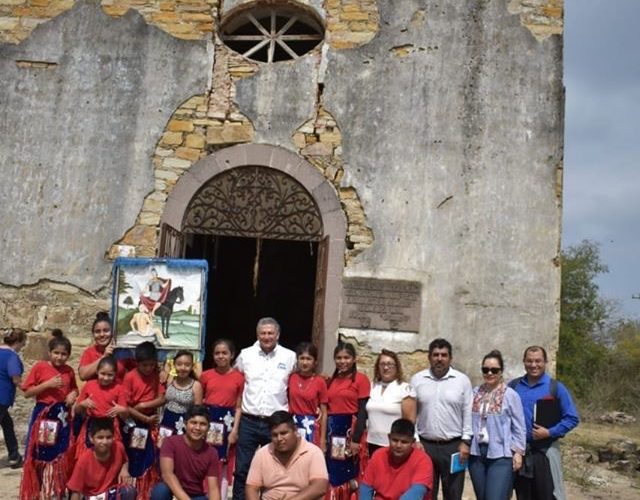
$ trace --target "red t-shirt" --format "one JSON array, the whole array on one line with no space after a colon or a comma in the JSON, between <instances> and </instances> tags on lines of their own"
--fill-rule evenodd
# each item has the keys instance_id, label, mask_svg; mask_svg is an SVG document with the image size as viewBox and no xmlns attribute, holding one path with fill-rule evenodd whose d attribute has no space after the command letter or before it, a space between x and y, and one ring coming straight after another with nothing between
<instances>
[{"instance_id":1,"label":"red t-shirt","mask_svg":"<svg viewBox=\"0 0 640 500\"><path fill-rule=\"evenodd\" d=\"M226 407L235 407L238 399L243 392L244 384L244 375L240 372L234 369L224 374L220 374L214 369L210 369L205 371L201 374L200 381L203 387L204 399L204 404Z\"/></svg>"},{"instance_id":2,"label":"red t-shirt","mask_svg":"<svg viewBox=\"0 0 640 500\"><path fill-rule=\"evenodd\" d=\"M77 389L77 385L74 371L69 365L64 365L58 368L54 367L49 361L38 361L32 368L22 386L23 391L41 384L49 380L58 375L62 376L63 385L59 387L46 389L36 396L36 401L48 404L63 402L69 393Z\"/></svg>"},{"instance_id":3,"label":"red t-shirt","mask_svg":"<svg viewBox=\"0 0 640 500\"><path fill-rule=\"evenodd\" d=\"M127 396L122 384L114 383L107 387L101 386L97 380L93 379L86 382L81 391L77 400L78 404L88 398L92 399L96 406L92 409L88 407L87 411L87 415L91 417L106 417L109 410L116 404L127 407Z\"/></svg>"},{"instance_id":4,"label":"red t-shirt","mask_svg":"<svg viewBox=\"0 0 640 500\"><path fill-rule=\"evenodd\" d=\"M173 459L174 467L174 472L186 493L192 496L201 495L207 495L203 490L203 483L207 477L219 477L219 472L220 466L217 451L206 443L198 450L191 449L187 444L183 435L175 435L169 437L164 440L160 453L160 459L165 458L169 458Z\"/></svg>"},{"instance_id":5,"label":"red t-shirt","mask_svg":"<svg viewBox=\"0 0 640 500\"><path fill-rule=\"evenodd\" d=\"M327 404L327 388L325 380L320 375L313 375L310 377L303 377L298 373L294 373L289 377L288 388L289 410L292 414L303 415L317 415L320 404Z\"/></svg>"},{"instance_id":6,"label":"red t-shirt","mask_svg":"<svg viewBox=\"0 0 640 500\"><path fill-rule=\"evenodd\" d=\"M385 447L376 451L369 460L362 482L375 490L375 499L384 500L397 500L413 485L425 485L429 490L423 499L429 499L433 484L433 468L432 461L426 453L415 448L404 463L397 466L390 461L389 448Z\"/></svg>"},{"instance_id":7,"label":"red t-shirt","mask_svg":"<svg viewBox=\"0 0 640 500\"><path fill-rule=\"evenodd\" d=\"M80 456L76 462L70 479L67 484L67 488L71 491L80 493L83 495L98 495L117 485L120 472L123 464L127 462L127 456L123 444L119 441L114 441L111 450L111 455L108 460L104 462L100 462L96 457L93 449L85 450Z\"/></svg>"},{"instance_id":8,"label":"red t-shirt","mask_svg":"<svg viewBox=\"0 0 640 500\"><path fill-rule=\"evenodd\" d=\"M328 414L355 414L358 410L358 400L368 398L370 394L370 382L367 376L359 372L356 372L355 380L351 381L351 376L336 378L328 385Z\"/></svg>"},{"instance_id":9,"label":"red t-shirt","mask_svg":"<svg viewBox=\"0 0 640 500\"><path fill-rule=\"evenodd\" d=\"M150 401L165 393L165 386L159 382L159 372L156 370L149 375L144 376L136 369L127 373L125 377L122 385L127 396L128 400L128 405L132 407L140 403ZM149 414L155 413L156 409L147 409L142 413Z\"/></svg>"},{"instance_id":10,"label":"red t-shirt","mask_svg":"<svg viewBox=\"0 0 640 500\"><path fill-rule=\"evenodd\" d=\"M99 350L95 344L86 349L82 354L79 363L79 368L90 364L102 358L105 352ZM117 359L116 382L122 383L127 372L136 368L136 362L132 357L127 359ZM92 378L96 378L95 374Z\"/></svg>"}]
</instances>

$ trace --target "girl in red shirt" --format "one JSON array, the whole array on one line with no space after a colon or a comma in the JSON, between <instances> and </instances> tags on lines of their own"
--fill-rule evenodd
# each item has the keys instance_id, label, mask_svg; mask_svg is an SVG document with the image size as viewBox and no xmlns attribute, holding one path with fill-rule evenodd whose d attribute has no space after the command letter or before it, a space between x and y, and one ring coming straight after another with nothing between
<instances>
[{"instance_id":1,"label":"girl in red shirt","mask_svg":"<svg viewBox=\"0 0 640 500\"><path fill-rule=\"evenodd\" d=\"M204 371L200 378L204 394L204 402L208 409L210 417L210 431L207 436L207 442L215 447L222 464L221 481L221 498L226 498L227 490L232 481L235 458L234 445L237 441L244 384L244 375L232 367L232 363L235 356L235 348L232 342L226 339L217 339L213 346L214 368Z\"/></svg>"},{"instance_id":2,"label":"girl in red shirt","mask_svg":"<svg viewBox=\"0 0 640 500\"><path fill-rule=\"evenodd\" d=\"M71 409L78 395L74 370L66 364L71 352L71 343L66 337L59 335L49 341L49 361L39 361L34 365L22 386L25 397L36 397L36 402L29 425L23 476L20 488L20 499L25 500L42 497L47 498L62 497L65 491L67 481L71 473L73 458L73 439Z\"/></svg>"},{"instance_id":3,"label":"girl in red shirt","mask_svg":"<svg viewBox=\"0 0 640 500\"><path fill-rule=\"evenodd\" d=\"M113 341L112 325L109 316L106 312L98 312L92 326L92 332L94 340L94 344L87 348L82 354L80 359L78 373L80 379L84 381L96 378L98 365L102 358L113 355L115 347ZM132 359L122 359L117 361L116 381L121 384L127 372L135 368L135 361Z\"/></svg>"},{"instance_id":4,"label":"girl in red shirt","mask_svg":"<svg viewBox=\"0 0 640 500\"><path fill-rule=\"evenodd\" d=\"M300 434L308 441L314 442L326 452L327 404L327 388L325 379L315 373L317 365L318 351L316 346L308 342L303 342L296 347L297 360L297 371L291 374L288 383L288 390L289 410L293 415Z\"/></svg>"},{"instance_id":5,"label":"girl in red shirt","mask_svg":"<svg viewBox=\"0 0 640 500\"><path fill-rule=\"evenodd\" d=\"M152 487L159 479L157 464L157 452L156 443L159 419L158 410L164 403L165 386L160 383L157 350L152 342L147 341L139 344L135 349L136 369L127 373L123 381L123 385L128 401L129 417L123 426L122 435L129 462L129 473L136 481L136 488L139 498L144 500L148 499Z\"/></svg>"},{"instance_id":6,"label":"girl in red shirt","mask_svg":"<svg viewBox=\"0 0 640 500\"><path fill-rule=\"evenodd\" d=\"M328 391L327 464L331 489L329 495L337 500L356 498L357 492L357 482L353 481L361 475L367 448L360 446L366 423L366 405L370 392L370 382L367 376L357 371L356 362L356 351L352 344L339 342L334 351L335 370L328 384Z\"/></svg>"},{"instance_id":7,"label":"girl in red shirt","mask_svg":"<svg viewBox=\"0 0 640 500\"><path fill-rule=\"evenodd\" d=\"M116 420L114 437L117 441L121 440L119 419L124 419L128 416L127 401L127 396L122 385L116 381L117 362L112 356L101 358L97 367L97 379L90 380L84 385L74 406L74 412L86 416L77 438L75 455L76 459L87 449L93 447L88 431L94 418L112 418Z\"/></svg>"}]
</instances>

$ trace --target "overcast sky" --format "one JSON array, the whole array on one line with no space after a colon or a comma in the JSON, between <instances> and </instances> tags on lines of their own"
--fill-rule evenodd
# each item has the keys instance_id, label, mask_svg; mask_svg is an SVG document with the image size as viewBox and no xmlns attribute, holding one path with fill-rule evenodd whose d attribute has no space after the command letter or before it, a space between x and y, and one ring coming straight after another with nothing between
<instances>
[{"instance_id":1,"label":"overcast sky","mask_svg":"<svg viewBox=\"0 0 640 500\"><path fill-rule=\"evenodd\" d=\"M566 90L563 249L586 238L600 243L602 259L610 271L599 279L602 296L619 301L623 316L640 319L640 300L631 299L632 294L640 294L640 171L639 164L640 155L640 28L638 24L640 0L565 0L564 79Z\"/></svg>"}]
</instances>

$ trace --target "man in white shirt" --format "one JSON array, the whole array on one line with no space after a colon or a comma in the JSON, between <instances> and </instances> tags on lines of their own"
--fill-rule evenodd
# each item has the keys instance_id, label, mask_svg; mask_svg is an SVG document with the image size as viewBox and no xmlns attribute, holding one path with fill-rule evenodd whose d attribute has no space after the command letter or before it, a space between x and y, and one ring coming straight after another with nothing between
<instances>
[{"instance_id":1,"label":"man in white shirt","mask_svg":"<svg viewBox=\"0 0 640 500\"><path fill-rule=\"evenodd\" d=\"M271 442L271 435L268 422L269 417L276 411L288 411L287 395L288 379L296 364L296 356L294 352L279 345L280 327L274 318L261 318L257 325L257 343L242 350L237 359L235 367L244 374L245 382L242 400L242 410L236 452L236 463L234 475L233 500L245 500L245 484L250 465L257 448Z\"/></svg>"},{"instance_id":2,"label":"man in white shirt","mask_svg":"<svg viewBox=\"0 0 640 500\"><path fill-rule=\"evenodd\" d=\"M434 339L429 346L429 356L430 368L419 372L412 377L411 384L416 391L418 407L417 416L417 429L422 445L431 458L434 466L434 475L433 498L437 498L440 479L445 500L461 500L464 484L464 471L450 474L451 455L460 451L460 461L465 463L469 455L472 432L471 427L472 388L468 376L450 367L452 356L452 346L446 339Z\"/></svg>"}]
</instances>

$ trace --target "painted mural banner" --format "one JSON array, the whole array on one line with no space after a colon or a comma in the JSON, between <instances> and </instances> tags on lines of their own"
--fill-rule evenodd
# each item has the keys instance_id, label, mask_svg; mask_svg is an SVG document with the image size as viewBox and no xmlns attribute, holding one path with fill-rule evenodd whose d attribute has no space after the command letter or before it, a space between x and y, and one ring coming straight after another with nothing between
<instances>
[{"instance_id":1,"label":"painted mural banner","mask_svg":"<svg viewBox=\"0 0 640 500\"><path fill-rule=\"evenodd\" d=\"M113 272L113 290L112 311L115 344L118 350L132 349L143 341L152 341L162 354L162 358L167 357L168 353L183 349L203 353L205 332L206 294L207 286L208 264L206 260L178 259L159 259L119 258L114 261Z\"/></svg>"}]
</instances>

